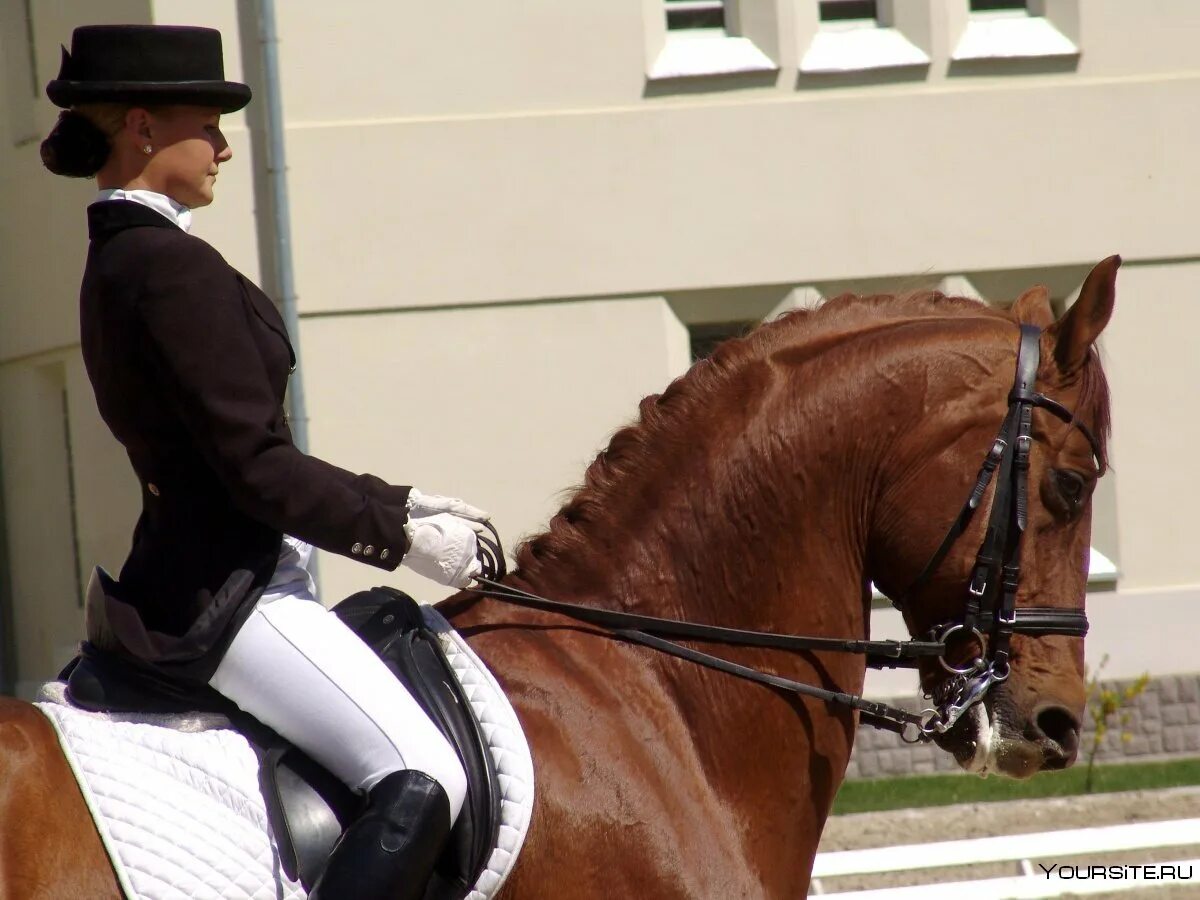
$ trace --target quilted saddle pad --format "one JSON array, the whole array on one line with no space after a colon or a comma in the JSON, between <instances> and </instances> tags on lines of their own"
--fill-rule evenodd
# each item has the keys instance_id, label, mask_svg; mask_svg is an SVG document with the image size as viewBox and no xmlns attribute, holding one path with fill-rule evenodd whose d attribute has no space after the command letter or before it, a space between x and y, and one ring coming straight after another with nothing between
<instances>
[{"instance_id":1,"label":"quilted saddle pad","mask_svg":"<svg viewBox=\"0 0 1200 900\"><path fill-rule=\"evenodd\" d=\"M126 896L131 900L293 900L306 897L303 887L284 875L258 783L258 760L249 743L219 716L142 716L88 712L69 705L61 682L45 684L37 704L52 724L83 793ZM485 733L501 786L501 824L496 845L467 900L489 900L498 892L515 863L528 829L534 798L533 766L526 739L513 709L495 679L461 637L432 606L421 607L430 628L435 631Z\"/></svg>"}]
</instances>

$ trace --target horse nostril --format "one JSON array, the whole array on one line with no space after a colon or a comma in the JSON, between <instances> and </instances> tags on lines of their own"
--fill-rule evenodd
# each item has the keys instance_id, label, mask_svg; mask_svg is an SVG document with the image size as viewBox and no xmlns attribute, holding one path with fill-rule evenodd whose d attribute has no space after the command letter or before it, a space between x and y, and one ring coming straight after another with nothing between
<instances>
[{"instance_id":1,"label":"horse nostril","mask_svg":"<svg viewBox=\"0 0 1200 900\"><path fill-rule=\"evenodd\" d=\"M1080 728L1078 720L1069 710L1060 706L1045 706L1036 711L1034 722L1038 737L1042 739L1046 768L1064 768L1074 760L1078 749Z\"/></svg>"}]
</instances>

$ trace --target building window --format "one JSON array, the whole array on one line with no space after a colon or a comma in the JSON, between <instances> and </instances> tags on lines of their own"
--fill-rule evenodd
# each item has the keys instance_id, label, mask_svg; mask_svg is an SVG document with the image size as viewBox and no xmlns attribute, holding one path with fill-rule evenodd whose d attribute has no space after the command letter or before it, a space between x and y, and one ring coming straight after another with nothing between
<instances>
[{"instance_id":1,"label":"building window","mask_svg":"<svg viewBox=\"0 0 1200 900\"><path fill-rule=\"evenodd\" d=\"M984 12L989 12L1005 10L1013 10L1028 11L1028 5L1027 0L970 0L969 6L971 13Z\"/></svg>"},{"instance_id":2,"label":"building window","mask_svg":"<svg viewBox=\"0 0 1200 900\"><path fill-rule=\"evenodd\" d=\"M1051 57L1077 57L1080 51L1076 42L1059 27L1070 27L1069 23L1077 20L1078 5L1055 6L1057 18L1053 22L1048 13L1043 15L1045 4L1038 4L1031 9L1027 0L969 0L966 28L954 48L951 58L956 62L980 60L1046 58Z\"/></svg>"},{"instance_id":3,"label":"building window","mask_svg":"<svg viewBox=\"0 0 1200 900\"><path fill-rule=\"evenodd\" d=\"M882 11L877 0L821 0L816 4L817 20L806 19L812 31L799 65L800 73L818 75L843 74L875 70L929 65L930 57L912 38L912 25L897 14L896 5L886 5ZM900 12L911 12L911 8L902 8ZM802 33L801 42L808 35Z\"/></svg>"},{"instance_id":4,"label":"building window","mask_svg":"<svg viewBox=\"0 0 1200 900\"><path fill-rule=\"evenodd\" d=\"M726 25L724 0L665 0L665 7L667 27L670 32L690 29L724 29Z\"/></svg>"},{"instance_id":5,"label":"building window","mask_svg":"<svg viewBox=\"0 0 1200 900\"><path fill-rule=\"evenodd\" d=\"M647 26L652 28L647 73L651 80L664 80L702 76L774 73L778 68L777 63L760 48L774 45L775 20L773 15L762 15L769 0L742 0L737 4L716 0L663 0L663 17ZM748 22L753 35L742 32L742 17ZM660 46L653 32L662 29L663 42ZM747 17L740 16L748 6L751 12ZM762 43L764 36L770 39L768 43Z\"/></svg>"},{"instance_id":6,"label":"building window","mask_svg":"<svg viewBox=\"0 0 1200 900\"><path fill-rule=\"evenodd\" d=\"M832 22L862 20L868 20L873 23L878 20L878 9L876 0L820 0L819 5L819 18L821 22Z\"/></svg>"},{"instance_id":7,"label":"building window","mask_svg":"<svg viewBox=\"0 0 1200 900\"><path fill-rule=\"evenodd\" d=\"M692 361L696 362L709 356L724 341L744 336L760 323L756 320L735 320L726 322L693 324L688 327Z\"/></svg>"}]
</instances>

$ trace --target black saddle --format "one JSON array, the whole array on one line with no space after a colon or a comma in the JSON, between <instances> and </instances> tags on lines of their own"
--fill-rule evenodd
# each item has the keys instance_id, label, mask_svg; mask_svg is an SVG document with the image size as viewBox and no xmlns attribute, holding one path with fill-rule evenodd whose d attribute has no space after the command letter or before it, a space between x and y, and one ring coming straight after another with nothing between
<instances>
[{"instance_id":1,"label":"black saddle","mask_svg":"<svg viewBox=\"0 0 1200 900\"><path fill-rule=\"evenodd\" d=\"M342 830L356 819L365 801L294 746L238 708L210 687L190 688L164 679L159 673L87 641L78 657L60 674L72 704L91 711L166 713L209 712L224 714L256 749L260 760L260 782L285 874L311 890ZM380 587L349 596L332 610L375 651L454 746L469 779L468 796L425 895L425 900L460 900L467 895L486 864L498 834L500 807L499 781L483 732L434 634L427 629L419 607L411 597L392 588Z\"/></svg>"}]
</instances>

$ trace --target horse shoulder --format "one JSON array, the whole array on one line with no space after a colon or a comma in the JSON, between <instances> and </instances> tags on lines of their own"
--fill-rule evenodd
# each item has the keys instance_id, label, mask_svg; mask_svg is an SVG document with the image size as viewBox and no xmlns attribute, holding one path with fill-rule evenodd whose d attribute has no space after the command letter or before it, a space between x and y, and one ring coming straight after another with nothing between
<instances>
[{"instance_id":1,"label":"horse shoulder","mask_svg":"<svg viewBox=\"0 0 1200 900\"><path fill-rule=\"evenodd\" d=\"M103 900L122 896L106 854L76 782L49 721L31 704L0 696L0 896L32 900L68 900L75 897Z\"/></svg>"},{"instance_id":2,"label":"horse shoulder","mask_svg":"<svg viewBox=\"0 0 1200 900\"><path fill-rule=\"evenodd\" d=\"M577 627L502 629L475 632L469 640L505 688L523 726L534 757L537 780L535 809L525 848L504 892L517 900L541 900L558 895L563 870L577 873L571 896L586 900L628 896L656 900L703 896L754 896L754 877L738 854L723 843L724 832L709 825L724 818L721 803L706 777L690 733L658 668L646 665L646 652ZM580 848L586 848L586 872L581 867ZM690 865L687 860L705 860L702 865Z\"/></svg>"}]
</instances>

